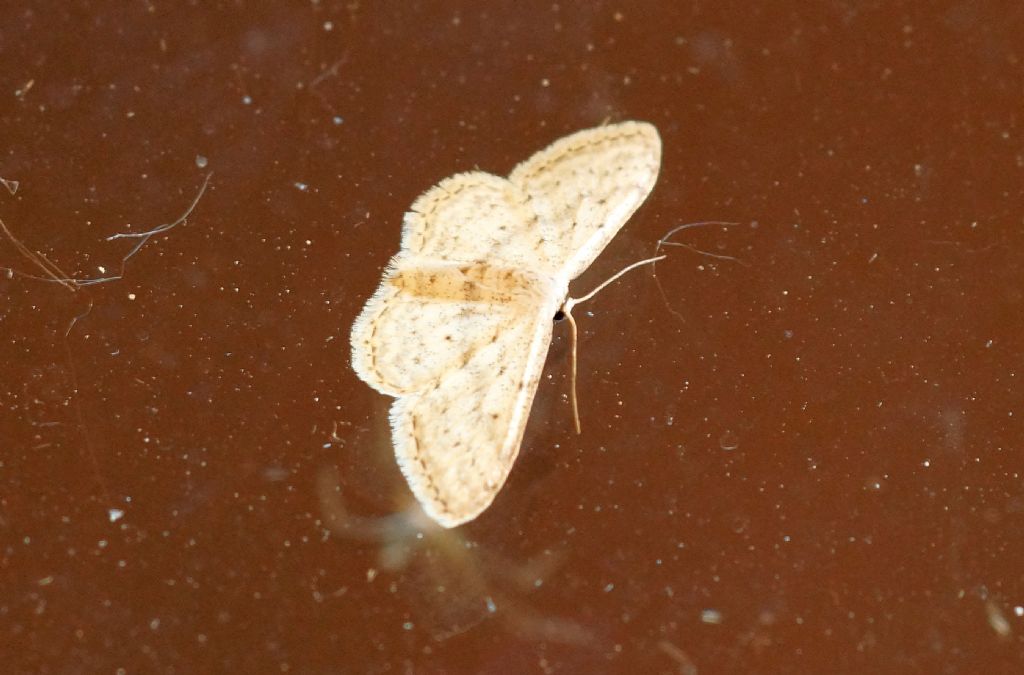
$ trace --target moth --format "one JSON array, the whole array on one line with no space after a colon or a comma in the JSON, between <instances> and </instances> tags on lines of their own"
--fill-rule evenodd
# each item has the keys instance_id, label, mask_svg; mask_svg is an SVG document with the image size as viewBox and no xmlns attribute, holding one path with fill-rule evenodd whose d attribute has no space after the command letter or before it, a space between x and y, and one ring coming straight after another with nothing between
<instances>
[{"instance_id":1,"label":"moth","mask_svg":"<svg viewBox=\"0 0 1024 675\"><path fill-rule=\"evenodd\" d=\"M661 140L654 125L628 120L577 132L556 141L517 166L506 178L479 171L454 174L420 196L404 216L400 251L390 260L379 286L351 328L351 365L359 377L377 391L395 398L389 413L397 463L423 510L443 527L454 527L474 519L492 503L517 457L551 338L554 314L578 301L568 298L568 283L587 269L653 189L660 168Z\"/></svg>"}]
</instances>

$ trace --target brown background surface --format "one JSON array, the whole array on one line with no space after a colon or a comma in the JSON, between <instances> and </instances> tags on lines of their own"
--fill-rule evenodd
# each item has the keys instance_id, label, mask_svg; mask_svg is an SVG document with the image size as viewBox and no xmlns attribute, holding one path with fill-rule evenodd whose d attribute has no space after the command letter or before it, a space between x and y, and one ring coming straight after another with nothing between
<instances>
[{"instance_id":1,"label":"brown background surface","mask_svg":"<svg viewBox=\"0 0 1024 675\"><path fill-rule=\"evenodd\" d=\"M1019 672L1024 645L1024 495L1022 487L1024 240L1024 11L1019 3L780 2L765 10L744 2L621 3L415 2L174 3L152 2L9 3L0 14L0 177L19 183L0 190L0 217L15 237L79 281L114 276L138 239L108 237L174 222L213 174L192 215L127 258L122 278L92 285L53 283L5 237L0 243L0 654L6 672L87 673L416 673ZM402 514L411 497L392 458L384 398L358 380L348 366L348 328L398 245L402 213L418 194L448 174L477 167L500 174L564 133L619 119L644 119L659 127L665 146L661 177L650 199L573 288L578 295L652 248L675 225L714 218L742 224L681 231L674 240L739 263L676 247L657 270L632 273L580 310L582 436L570 422L567 329L558 325L517 466L492 507L468 526L439 534Z\"/></svg>"}]
</instances>

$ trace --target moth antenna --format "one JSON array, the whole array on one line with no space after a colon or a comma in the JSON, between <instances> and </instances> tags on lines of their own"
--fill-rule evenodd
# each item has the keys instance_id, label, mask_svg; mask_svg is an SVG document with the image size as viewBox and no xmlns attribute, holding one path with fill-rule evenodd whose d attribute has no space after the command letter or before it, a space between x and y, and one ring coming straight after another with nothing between
<instances>
[{"instance_id":1,"label":"moth antenna","mask_svg":"<svg viewBox=\"0 0 1024 675\"><path fill-rule=\"evenodd\" d=\"M740 226L739 222L710 220L682 224L672 228L661 237L656 245L654 253L658 254L662 251L664 246L679 246L691 251L714 259L734 262L749 267L750 265L743 260L730 256L708 252L686 244L668 241L672 236L681 231L697 227L703 227L716 225L724 227ZM652 269L653 278L667 310L684 324L685 319L671 304L658 276L655 263Z\"/></svg>"},{"instance_id":2,"label":"moth antenna","mask_svg":"<svg viewBox=\"0 0 1024 675\"><path fill-rule=\"evenodd\" d=\"M738 226L739 222L723 221L702 221L682 224L671 229L660 238L656 246L655 253L660 252L662 246L671 242L667 241L675 234L680 231L696 227L703 227L717 225L727 227L734 226Z\"/></svg>"},{"instance_id":3,"label":"moth antenna","mask_svg":"<svg viewBox=\"0 0 1024 675\"><path fill-rule=\"evenodd\" d=\"M574 318L569 310L564 311L570 325L571 339L571 401L575 430L578 436L581 434L581 427L578 409L578 401L576 389L577 369L577 327Z\"/></svg>"},{"instance_id":4,"label":"moth antenna","mask_svg":"<svg viewBox=\"0 0 1024 675\"><path fill-rule=\"evenodd\" d=\"M573 307L589 300L607 286L635 268L664 259L667 255L662 255L638 261L625 267L603 282L586 295L579 298L568 298L561 309L569 321L571 334L571 402L576 433L581 435L581 427L578 409L578 399L576 391L577 369L577 341L578 333L576 323L571 313Z\"/></svg>"},{"instance_id":5,"label":"moth antenna","mask_svg":"<svg viewBox=\"0 0 1024 675\"><path fill-rule=\"evenodd\" d=\"M568 312L575 305L588 301L607 286L628 272L643 265L653 263L662 260L668 256L663 254L658 256L638 261L631 264L622 269L603 282L587 294L579 298L568 298L565 304L564 311Z\"/></svg>"}]
</instances>

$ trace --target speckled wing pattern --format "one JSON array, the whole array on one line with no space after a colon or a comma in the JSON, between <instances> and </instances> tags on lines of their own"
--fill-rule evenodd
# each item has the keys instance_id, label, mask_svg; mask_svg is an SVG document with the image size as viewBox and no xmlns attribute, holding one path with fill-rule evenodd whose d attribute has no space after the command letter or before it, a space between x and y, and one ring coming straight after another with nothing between
<instances>
[{"instance_id":1,"label":"speckled wing pattern","mask_svg":"<svg viewBox=\"0 0 1024 675\"><path fill-rule=\"evenodd\" d=\"M352 326L352 367L362 379L380 392L396 397L390 419L398 464L425 512L445 528L471 521L489 506L506 479L517 456L551 336L553 315L566 299L568 282L588 267L652 189L660 166L660 139L653 125L627 122L581 131L563 138L516 167L507 179L482 172L456 173L419 197L404 218L401 249L392 259L377 290Z\"/></svg>"},{"instance_id":2,"label":"speckled wing pattern","mask_svg":"<svg viewBox=\"0 0 1024 675\"><path fill-rule=\"evenodd\" d=\"M546 228L545 235L560 269L571 280L587 269L653 189L661 164L661 140L653 125L637 122L625 122L577 132L559 140L515 168L509 177L509 181L528 194L534 212Z\"/></svg>"}]
</instances>

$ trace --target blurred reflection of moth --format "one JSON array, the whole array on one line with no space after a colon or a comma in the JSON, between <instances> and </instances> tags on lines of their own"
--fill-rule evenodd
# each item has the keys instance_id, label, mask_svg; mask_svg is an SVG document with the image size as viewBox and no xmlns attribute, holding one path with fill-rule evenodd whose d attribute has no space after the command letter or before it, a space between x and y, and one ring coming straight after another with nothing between
<instances>
[{"instance_id":1,"label":"blurred reflection of moth","mask_svg":"<svg viewBox=\"0 0 1024 675\"><path fill-rule=\"evenodd\" d=\"M522 638L583 645L593 642L589 632L573 621L539 614L523 600L523 596L542 588L546 578L563 563L565 555L548 550L521 564L512 563L487 551L455 530L444 529L427 516L419 505L414 503L404 510L385 517L354 516L345 506L338 472L332 468L325 468L318 474L317 487L324 524L335 537L365 542L379 547L378 558L379 569L368 570L368 580L388 574L397 592L415 609L412 624L427 632L433 641L442 641L468 631L485 620L500 620L513 633Z\"/></svg>"}]
</instances>

